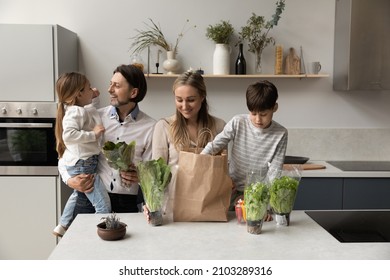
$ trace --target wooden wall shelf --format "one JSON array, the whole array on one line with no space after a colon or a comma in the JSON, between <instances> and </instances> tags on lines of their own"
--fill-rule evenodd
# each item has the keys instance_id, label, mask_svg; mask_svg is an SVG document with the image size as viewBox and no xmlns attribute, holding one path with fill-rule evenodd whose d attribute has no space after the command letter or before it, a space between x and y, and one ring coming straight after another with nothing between
<instances>
[{"instance_id":1,"label":"wooden wall shelf","mask_svg":"<svg viewBox=\"0 0 390 280\"><path fill-rule=\"evenodd\" d=\"M289 75L285 75L263 74L259 74L237 75L211 75L207 74L202 76L205 78L211 78L216 79L214 78L227 79L225 78L234 79L261 78L268 78L272 79L277 78L275 79L284 78L294 78L298 79L307 78L322 78L329 77L329 74L319 74L315 75L309 74ZM175 78L179 76L178 74L169 75L165 74L145 74L146 78Z\"/></svg>"}]
</instances>

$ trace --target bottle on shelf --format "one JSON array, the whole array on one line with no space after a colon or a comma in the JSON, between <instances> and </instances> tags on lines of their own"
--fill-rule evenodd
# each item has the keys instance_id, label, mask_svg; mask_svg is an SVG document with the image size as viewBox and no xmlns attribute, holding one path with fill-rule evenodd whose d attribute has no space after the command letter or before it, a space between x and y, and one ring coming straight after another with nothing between
<instances>
[{"instance_id":1,"label":"bottle on shelf","mask_svg":"<svg viewBox=\"0 0 390 280\"><path fill-rule=\"evenodd\" d=\"M237 59L235 65L235 74L239 75L243 75L246 74L246 61L244 57L243 50L243 45L241 42L239 45L239 51Z\"/></svg>"}]
</instances>

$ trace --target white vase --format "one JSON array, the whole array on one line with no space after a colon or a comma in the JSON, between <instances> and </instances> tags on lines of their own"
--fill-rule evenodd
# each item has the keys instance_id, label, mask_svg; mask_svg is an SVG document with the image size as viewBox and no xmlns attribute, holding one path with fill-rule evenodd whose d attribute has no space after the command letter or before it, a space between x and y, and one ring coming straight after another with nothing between
<instances>
[{"instance_id":1,"label":"white vase","mask_svg":"<svg viewBox=\"0 0 390 280\"><path fill-rule=\"evenodd\" d=\"M231 52L229 45L225 44L216 44L213 56L213 74L216 75L226 75L230 74L230 50Z\"/></svg>"},{"instance_id":2,"label":"white vase","mask_svg":"<svg viewBox=\"0 0 390 280\"><path fill-rule=\"evenodd\" d=\"M175 59L175 55L176 55L174 51L167 51L167 58L163 63L163 67L167 72L168 75L176 74L179 69L180 69L180 65L179 61Z\"/></svg>"}]
</instances>

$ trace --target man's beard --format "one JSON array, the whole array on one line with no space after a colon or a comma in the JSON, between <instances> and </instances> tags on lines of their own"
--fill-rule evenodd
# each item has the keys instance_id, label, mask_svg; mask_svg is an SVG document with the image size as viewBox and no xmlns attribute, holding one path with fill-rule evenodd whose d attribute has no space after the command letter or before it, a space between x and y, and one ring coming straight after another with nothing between
<instances>
[{"instance_id":1,"label":"man's beard","mask_svg":"<svg viewBox=\"0 0 390 280\"><path fill-rule=\"evenodd\" d=\"M111 105L117 108L122 106L127 105L132 102L134 101L130 98L126 99L128 100L122 101L124 100L118 100L120 99L116 98L115 99L111 101Z\"/></svg>"}]
</instances>

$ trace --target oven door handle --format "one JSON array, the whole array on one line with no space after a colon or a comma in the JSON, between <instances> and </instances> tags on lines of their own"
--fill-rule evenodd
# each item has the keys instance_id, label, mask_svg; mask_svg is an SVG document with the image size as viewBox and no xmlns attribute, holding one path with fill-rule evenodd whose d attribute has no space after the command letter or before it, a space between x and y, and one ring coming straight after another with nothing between
<instances>
[{"instance_id":1,"label":"oven door handle","mask_svg":"<svg viewBox=\"0 0 390 280\"><path fill-rule=\"evenodd\" d=\"M53 124L51 123L0 123L0 128L53 128Z\"/></svg>"}]
</instances>

